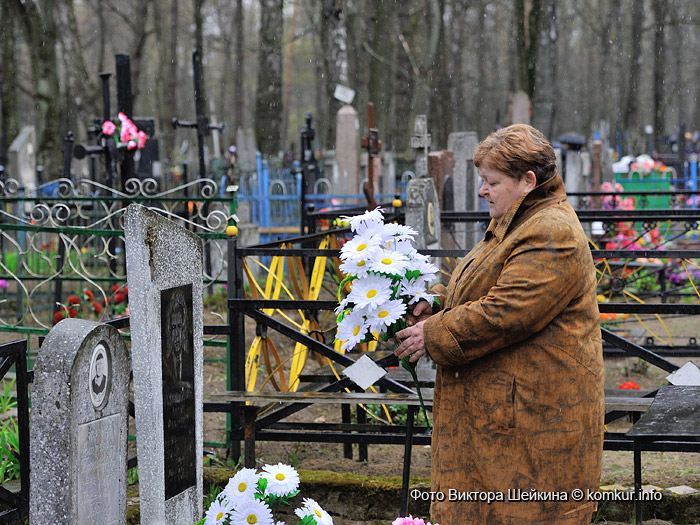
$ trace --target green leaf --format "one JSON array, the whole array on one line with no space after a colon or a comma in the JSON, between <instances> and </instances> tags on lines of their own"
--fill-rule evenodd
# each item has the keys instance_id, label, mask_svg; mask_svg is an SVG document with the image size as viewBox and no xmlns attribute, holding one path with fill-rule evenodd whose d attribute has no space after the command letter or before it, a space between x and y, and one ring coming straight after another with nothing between
<instances>
[{"instance_id":1,"label":"green leaf","mask_svg":"<svg viewBox=\"0 0 700 525\"><path fill-rule=\"evenodd\" d=\"M297 523L297 525L317 525L317 521L314 519L312 515L306 515L302 520Z\"/></svg>"}]
</instances>

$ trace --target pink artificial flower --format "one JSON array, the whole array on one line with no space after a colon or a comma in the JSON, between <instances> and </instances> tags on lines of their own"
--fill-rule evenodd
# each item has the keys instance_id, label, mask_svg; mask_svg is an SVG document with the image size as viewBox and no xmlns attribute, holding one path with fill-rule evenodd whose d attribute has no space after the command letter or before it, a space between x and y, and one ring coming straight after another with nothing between
<instances>
[{"instance_id":1,"label":"pink artificial flower","mask_svg":"<svg viewBox=\"0 0 700 525\"><path fill-rule=\"evenodd\" d=\"M410 515L407 517L400 517L393 521L391 525L431 525L431 522L426 522L420 518L414 518ZM437 522L433 525L439 525Z\"/></svg>"},{"instance_id":2,"label":"pink artificial flower","mask_svg":"<svg viewBox=\"0 0 700 525\"><path fill-rule=\"evenodd\" d=\"M146 142L147 137L144 131L139 131L138 134L138 138L139 142L138 143L138 147L139 149L143 148Z\"/></svg>"},{"instance_id":3,"label":"pink artificial flower","mask_svg":"<svg viewBox=\"0 0 700 525\"><path fill-rule=\"evenodd\" d=\"M129 140L127 144L127 148L128 150L132 150L136 148L137 147L137 143L133 140Z\"/></svg>"},{"instance_id":4,"label":"pink artificial flower","mask_svg":"<svg viewBox=\"0 0 700 525\"><path fill-rule=\"evenodd\" d=\"M102 132L106 135L111 135L115 132L116 126L113 122L109 121L105 121L102 126Z\"/></svg>"},{"instance_id":5,"label":"pink artificial flower","mask_svg":"<svg viewBox=\"0 0 700 525\"><path fill-rule=\"evenodd\" d=\"M122 123L123 123L128 120L129 120L127 116L123 112L119 112L118 115L119 118Z\"/></svg>"}]
</instances>

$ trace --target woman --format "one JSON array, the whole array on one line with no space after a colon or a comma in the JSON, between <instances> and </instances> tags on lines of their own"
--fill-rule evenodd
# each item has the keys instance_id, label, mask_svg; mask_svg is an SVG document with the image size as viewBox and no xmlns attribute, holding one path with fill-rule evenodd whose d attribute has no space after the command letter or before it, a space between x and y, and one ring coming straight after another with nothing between
<instances>
[{"instance_id":1,"label":"woman","mask_svg":"<svg viewBox=\"0 0 700 525\"><path fill-rule=\"evenodd\" d=\"M444 493L445 499L432 502L431 517L443 525L480 524L588 524L596 505L571 491L598 490L602 457L604 406L602 349L594 267L587 240L574 211L566 199L563 182L556 172L554 151L545 137L531 126L515 125L496 131L479 145L473 158L483 180L479 193L487 202L491 221L484 238L466 255L454 271L447 288L439 284L433 289L440 301L431 309L427 302L418 303L409 319L409 327L398 334L402 341L395 354L415 361L426 353L437 363L432 444L432 490ZM502 493L503 501L467 501L449 501L449 491Z\"/></svg>"}]
</instances>

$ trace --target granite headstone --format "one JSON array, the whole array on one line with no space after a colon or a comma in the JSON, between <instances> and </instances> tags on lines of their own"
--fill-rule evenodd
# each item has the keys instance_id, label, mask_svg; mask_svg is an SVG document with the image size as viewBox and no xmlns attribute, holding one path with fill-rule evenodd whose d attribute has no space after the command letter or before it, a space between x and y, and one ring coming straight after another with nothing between
<instances>
[{"instance_id":1,"label":"granite headstone","mask_svg":"<svg viewBox=\"0 0 700 525\"><path fill-rule=\"evenodd\" d=\"M143 206L132 204L126 210L124 224L126 247L127 278L130 292L130 308L137 448L139 460L139 482L142 524L190 525L199 520L202 512L202 376L203 372L202 243L196 235Z\"/></svg>"},{"instance_id":2,"label":"granite headstone","mask_svg":"<svg viewBox=\"0 0 700 525\"><path fill-rule=\"evenodd\" d=\"M479 209L479 182L477 170L473 163L474 154L478 144L477 132L453 132L448 136L448 150L453 152L455 161L453 182L454 186L454 209L461 211L475 211ZM455 241L458 246L467 250L471 249L478 241L480 237L477 223L466 223L461 231L455 231Z\"/></svg>"},{"instance_id":3,"label":"granite headstone","mask_svg":"<svg viewBox=\"0 0 700 525\"><path fill-rule=\"evenodd\" d=\"M32 394L30 450L30 522L40 524L61 523L121 525L126 521L127 458L129 375L130 364L126 347L118 331L111 326L81 319L65 319L57 324L49 333L37 357Z\"/></svg>"}]
</instances>

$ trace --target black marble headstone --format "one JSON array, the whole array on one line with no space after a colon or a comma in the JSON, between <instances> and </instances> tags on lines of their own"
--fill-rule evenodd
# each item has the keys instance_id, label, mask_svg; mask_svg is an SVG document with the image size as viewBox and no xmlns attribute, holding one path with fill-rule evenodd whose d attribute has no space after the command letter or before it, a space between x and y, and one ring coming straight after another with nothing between
<instances>
[{"instance_id":1,"label":"black marble headstone","mask_svg":"<svg viewBox=\"0 0 700 525\"><path fill-rule=\"evenodd\" d=\"M165 496L166 500L196 484L195 419L194 388L194 352L192 298L192 284L161 290L162 381L163 407Z\"/></svg>"}]
</instances>

